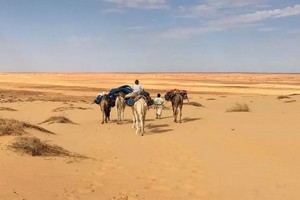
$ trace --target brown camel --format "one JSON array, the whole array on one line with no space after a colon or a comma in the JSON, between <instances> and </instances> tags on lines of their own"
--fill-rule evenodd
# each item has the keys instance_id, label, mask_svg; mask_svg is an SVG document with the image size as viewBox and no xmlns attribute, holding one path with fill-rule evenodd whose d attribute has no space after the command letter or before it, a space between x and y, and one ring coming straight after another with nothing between
<instances>
[{"instance_id":1,"label":"brown camel","mask_svg":"<svg viewBox=\"0 0 300 200\"><path fill-rule=\"evenodd\" d=\"M171 98L172 106L173 110L174 122L177 122L178 108L180 112L180 117L179 121L181 124L182 120L181 121L182 114L183 100L183 96L181 95L179 91L175 91L174 93L175 93Z\"/></svg>"},{"instance_id":2,"label":"brown camel","mask_svg":"<svg viewBox=\"0 0 300 200\"><path fill-rule=\"evenodd\" d=\"M105 123L109 123L108 122L110 119L110 114L111 108L108 96L105 94L104 94L100 103L100 107L102 112L102 125L105 121Z\"/></svg>"}]
</instances>

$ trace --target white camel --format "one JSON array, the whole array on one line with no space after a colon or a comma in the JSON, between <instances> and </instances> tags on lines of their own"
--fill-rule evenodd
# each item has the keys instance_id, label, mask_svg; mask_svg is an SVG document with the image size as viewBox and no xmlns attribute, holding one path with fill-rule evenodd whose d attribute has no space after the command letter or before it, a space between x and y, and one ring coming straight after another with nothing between
<instances>
[{"instance_id":1,"label":"white camel","mask_svg":"<svg viewBox=\"0 0 300 200\"><path fill-rule=\"evenodd\" d=\"M137 101L136 101L132 107L133 115L133 127L135 127L137 136L139 133L142 137L145 132L144 130L145 124L145 119L147 111L147 104L144 98L141 98Z\"/></svg>"},{"instance_id":2,"label":"white camel","mask_svg":"<svg viewBox=\"0 0 300 200\"><path fill-rule=\"evenodd\" d=\"M122 94L120 93L119 93L116 99L115 106L116 104L117 118L117 124L122 124L124 121L124 114L125 104L125 100Z\"/></svg>"}]
</instances>

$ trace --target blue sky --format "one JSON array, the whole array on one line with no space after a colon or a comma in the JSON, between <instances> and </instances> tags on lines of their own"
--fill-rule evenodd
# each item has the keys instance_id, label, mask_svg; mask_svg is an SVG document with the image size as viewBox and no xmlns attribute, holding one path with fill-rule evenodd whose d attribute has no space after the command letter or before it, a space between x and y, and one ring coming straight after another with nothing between
<instances>
[{"instance_id":1,"label":"blue sky","mask_svg":"<svg viewBox=\"0 0 300 200\"><path fill-rule=\"evenodd\" d=\"M0 0L0 71L21 72L27 71L34 72L161 72L280 72L300 73L300 0L282 0L159 0Z\"/></svg>"}]
</instances>

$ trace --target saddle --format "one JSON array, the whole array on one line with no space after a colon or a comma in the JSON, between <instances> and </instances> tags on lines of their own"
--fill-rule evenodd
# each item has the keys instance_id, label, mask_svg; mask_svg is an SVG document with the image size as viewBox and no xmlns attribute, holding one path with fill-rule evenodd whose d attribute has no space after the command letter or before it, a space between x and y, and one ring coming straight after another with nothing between
<instances>
[{"instance_id":1,"label":"saddle","mask_svg":"<svg viewBox=\"0 0 300 200\"><path fill-rule=\"evenodd\" d=\"M187 91L185 90L174 89L169 91L165 94L165 95L164 97L166 101L171 101L171 99L176 95L174 94L179 93L183 98L184 99L190 100L188 98Z\"/></svg>"},{"instance_id":2,"label":"saddle","mask_svg":"<svg viewBox=\"0 0 300 200\"><path fill-rule=\"evenodd\" d=\"M131 106L133 106L135 102L139 100L140 98L144 98L145 102L146 100L147 106L149 106L153 105L153 100L151 98L149 93L145 91L143 91L138 94L134 94L129 97L126 98L125 96L125 101L126 105Z\"/></svg>"},{"instance_id":3,"label":"saddle","mask_svg":"<svg viewBox=\"0 0 300 200\"><path fill-rule=\"evenodd\" d=\"M99 104L100 104L101 101L104 96L106 96L107 101L108 101L111 107L113 107L115 106L115 102L118 94L119 93L121 92L125 94L125 95L132 92L132 90L130 86L128 85L122 85L124 86L119 86L121 87L111 89L109 93L105 95L105 94L101 93L103 94L98 94L98 95L94 101L94 103Z\"/></svg>"}]
</instances>

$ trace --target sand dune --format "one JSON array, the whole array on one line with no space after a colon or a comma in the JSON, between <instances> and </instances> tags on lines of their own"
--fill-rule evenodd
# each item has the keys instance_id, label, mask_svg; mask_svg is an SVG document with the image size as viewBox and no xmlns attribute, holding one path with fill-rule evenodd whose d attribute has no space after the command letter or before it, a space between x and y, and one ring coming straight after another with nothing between
<instances>
[{"instance_id":1,"label":"sand dune","mask_svg":"<svg viewBox=\"0 0 300 200\"><path fill-rule=\"evenodd\" d=\"M197 73L173 74L169 73L137 74L81 74L1 73L0 78L1 105L0 118L13 119L39 126L56 134L41 133L39 130L24 128L28 135L61 147L70 152L89 158L81 159L70 157L39 157L19 154L7 148L18 136L0 136L0 199L24 199L28 200L53 199L67 199L142 200L155 199L160 200L173 199L233 200L300 199L300 173L300 147L299 121L300 113L300 75L294 74L229 74ZM145 133L143 137L135 135L131 127L132 119L131 109L125 108L125 121L122 125L116 124L116 110L112 110L110 123L101 125L100 106L91 103L99 92L127 84L131 85L137 77L154 98L157 92L164 94L167 90L176 88L188 90L190 103L185 102L183 109L183 123L173 123L171 104L167 103L161 120L155 119L155 111L152 107L147 113ZM54 116L63 116L77 123L40 123ZM249 106L249 112L226 112L237 103ZM15 109L10 113L6 108Z\"/></svg>"}]
</instances>

